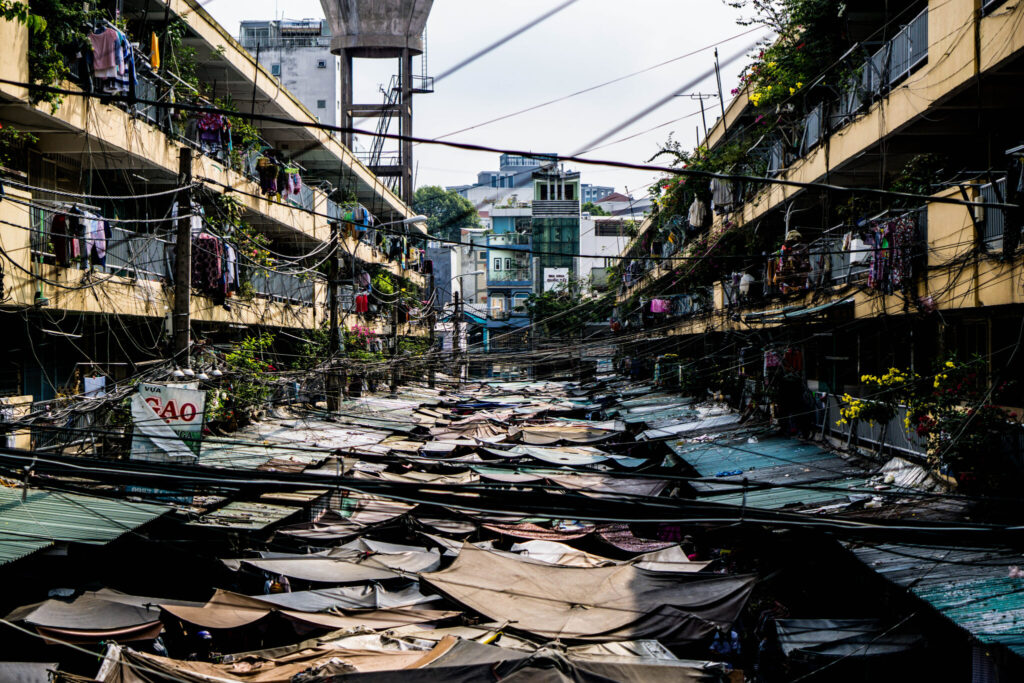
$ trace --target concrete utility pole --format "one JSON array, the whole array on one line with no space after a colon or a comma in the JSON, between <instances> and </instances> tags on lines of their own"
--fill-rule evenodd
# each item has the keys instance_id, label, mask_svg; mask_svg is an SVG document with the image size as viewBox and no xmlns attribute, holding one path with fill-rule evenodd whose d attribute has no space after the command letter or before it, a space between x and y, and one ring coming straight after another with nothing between
<instances>
[{"instance_id":1,"label":"concrete utility pole","mask_svg":"<svg viewBox=\"0 0 1024 683\"><path fill-rule=\"evenodd\" d=\"M461 310L461 298L459 290L453 293L454 304L453 327L453 352L455 369L457 376L457 381L461 382L462 376L460 328L462 311Z\"/></svg>"},{"instance_id":2,"label":"concrete utility pole","mask_svg":"<svg viewBox=\"0 0 1024 683\"><path fill-rule=\"evenodd\" d=\"M398 351L398 292L395 292L396 296L396 300L392 305L392 325L391 336L392 354L390 384L390 395L397 395L398 374L399 372L397 363Z\"/></svg>"},{"instance_id":3,"label":"concrete utility pole","mask_svg":"<svg viewBox=\"0 0 1024 683\"><path fill-rule=\"evenodd\" d=\"M175 288L172 324L173 334L173 354L176 364L186 368L190 367L190 324L192 251L191 246L191 219L178 217L176 228L175 257ZM178 194L179 216L192 214L192 150L188 146L180 150L179 163L179 181L183 188Z\"/></svg>"},{"instance_id":4,"label":"concrete utility pole","mask_svg":"<svg viewBox=\"0 0 1024 683\"><path fill-rule=\"evenodd\" d=\"M341 380L339 373L332 367L341 351L338 284L340 267L339 260L340 238L340 225L338 221L332 221L330 225L331 231L331 256L328 264L329 270L328 288L329 292L329 336L328 353L332 360L326 379L327 391L327 407L329 411L334 412L340 410L342 387L338 385Z\"/></svg>"},{"instance_id":5,"label":"concrete utility pole","mask_svg":"<svg viewBox=\"0 0 1024 683\"><path fill-rule=\"evenodd\" d=\"M430 311L428 318L429 330L429 341L430 343L428 357L429 366L428 373L428 387L434 389L436 385L436 372L433 358L436 338L435 330L437 318L435 313L434 304L431 304ZM436 287L436 279L432 268L430 279L430 289L436 296L437 292Z\"/></svg>"}]
</instances>

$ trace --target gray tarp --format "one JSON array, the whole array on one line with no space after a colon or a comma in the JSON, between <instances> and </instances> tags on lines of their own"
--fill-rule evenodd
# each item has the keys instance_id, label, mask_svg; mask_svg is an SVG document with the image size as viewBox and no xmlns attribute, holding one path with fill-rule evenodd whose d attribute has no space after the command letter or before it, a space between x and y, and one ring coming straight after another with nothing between
<instances>
[{"instance_id":1,"label":"gray tarp","mask_svg":"<svg viewBox=\"0 0 1024 683\"><path fill-rule=\"evenodd\" d=\"M338 609L369 609L407 607L439 600L439 596L427 596L420 592L417 582L403 589L397 590L386 590L377 584L371 584L265 595L260 599L286 609L308 612L332 611Z\"/></svg>"},{"instance_id":2,"label":"gray tarp","mask_svg":"<svg viewBox=\"0 0 1024 683\"><path fill-rule=\"evenodd\" d=\"M906 629L893 629L877 619L779 619L776 623L780 645L787 656L798 654L838 657L887 655L904 652L923 643L924 639L919 633Z\"/></svg>"},{"instance_id":3,"label":"gray tarp","mask_svg":"<svg viewBox=\"0 0 1024 683\"><path fill-rule=\"evenodd\" d=\"M1 662L0 667L0 683L50 683L50 671L59 671L59 663L33 662Z\"/></svg>"},{"instance_id":4,"label":"gray tarp","mask_svg":"<svg viewBox=\"0 0 1024 683\"><path fill-rule=\"evenodd\" d=\"M278 614L290 620L312 626L334 629L347 629L366 628L374 630L392 628L405 625L426 623L456 616L458 612L403 609L384 609L341 614L280 609L276 604L263 600L263 596L245 596L218 589L209 602L199 607L172 605L160 605L165 611L186 622L211 629L232 629L256 623L273 614Z\"/></svg>"},{"instance_id":5,"label":"gray tarp","mask_svg":"<svg viewBox=\"0 0 1024 683\"><path fill-rule=\"evenodd\" d=\"M307 554L264 553L263 557L223 560L228 567L236 571L244 564L268 572L298 579L323 583L354 583L387 579L435 569L440 564L440 553L435 549L386 543L364 539L357 539L342 546L319 553Z\"/></svg>"},{"instance_id":6,"label":"gray tarp","mask_svg":"<svg viewBox=\"0 0 1024 683\"><path fill-rule=\"evenodd\" d=\"M754 586L754 577L652 572L629 565L585 568L554 566L505 557L464 543L459 556L447 570L423 575L422 579L458 602L494 620L511 622L515 628L547 638L614 640L656 638L667 644L690 642L733 624Z\"/></svg>"}]
</instances>

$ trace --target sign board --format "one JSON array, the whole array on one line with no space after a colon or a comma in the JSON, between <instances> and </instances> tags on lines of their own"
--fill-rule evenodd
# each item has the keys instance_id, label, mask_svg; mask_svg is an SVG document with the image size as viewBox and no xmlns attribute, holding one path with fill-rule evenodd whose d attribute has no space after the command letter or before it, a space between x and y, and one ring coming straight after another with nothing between
<instances>
[{"instance_id":1,"label":"sign board","mask_svg":"<svg viewBox=\"0 0 1024 683\"><path fill-rule=\"evenodd\" d=\"M543 291L547 292L560 287L567 285L569 281L569 268L545 268L544 272Z\"/></svg>"},{"instance_id":2,"label":"sign board","mask_svg":"<svg viewBox=\"0 0 1024 683\"><path fill-rule=\"evenodd\" d=\"M140 384L137 393L132 397L131 408L134 428L131 459L161 462L176 462L193 463L199 455L204 419L206 392L193 389L164 385Z\"/></svg>"}]
</instances>

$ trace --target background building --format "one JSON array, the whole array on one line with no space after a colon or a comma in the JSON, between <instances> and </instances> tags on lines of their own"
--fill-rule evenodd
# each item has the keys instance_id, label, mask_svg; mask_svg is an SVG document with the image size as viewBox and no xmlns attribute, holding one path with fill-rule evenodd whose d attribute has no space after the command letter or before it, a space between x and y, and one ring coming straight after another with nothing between
<instances>
[{"instance_id":1,"label":"background building","mask_svg":"<svg viewBox=\"0 0 1024 683\"><path fill-rule=\"evenodd\" d=\"M254 56L323 123L341 126L340 59L330 51L331 39L330 27L326 21L313 19L283 20L249 20L241 22L239 42Z\"/></svg>"}]
</instances>

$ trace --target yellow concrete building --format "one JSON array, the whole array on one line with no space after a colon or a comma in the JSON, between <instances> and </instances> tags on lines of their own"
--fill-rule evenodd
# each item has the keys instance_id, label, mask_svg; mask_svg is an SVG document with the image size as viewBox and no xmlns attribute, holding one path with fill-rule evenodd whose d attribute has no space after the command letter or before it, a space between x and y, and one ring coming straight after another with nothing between
<instances>
[{"instance_id":1,"label":"yellow concrete building","mask_svg":"<svg viewBox=\"0 0 1024 683\"><path fill-rule=\"evenodd\" d=\"M66 65L59 105L25 84L39 82L41 66L30 57L34 41L44 41L21 23L0 21L0 179L5 193L0 204L0 240L2 275L0 310L6 353L0 364L0 395L30 395L42 400L75 388L83 375L99 372L115 379L132 373L138 363L167 356L172 308L176 225L183 220L215 242L216 259L229 281L211 283L193 274L192 337L217 346L262 329L297 342L301 331L323 326L328 318L326 264L331 253L332 223L340 225L343 326L362 326L383 336L391 331L391 318L373 313L384 300L367 299L369 311L357 312L357 296L378 273L387 273L398 290L428 298L420 253L426 225L405 220L415 215L386 184L376 177L286 89L193 0L126 1L116 27L102 9L78 27L78 46L61 45ZM212 125L201 111L166 104L212 106L274 118L270 120L214 117ZM424 336L428 329L400 316L398 334ZM120 40L109 55L101 41L119 32ZM73 217L83 233L72 235L61 226ZM270 162L284 186L272 192ZM186 169L194 183L181 193ZM185 150L192 168L181 167Z\"/></svg>"},{"instance_id":2,"label":"yellow concrete building","mask_svg":"<svg viewBox=\"0 0 1024 683\"><path fill-rule=\"evenodd\" d=\"M740 140L745 146L741 162L715 171L725 175L714 198L727 200L704 208L712 219L695 227L686 211L659 212L646 221L625 251L617 314L624 334L638 337L623 348L638 358L652 334L660 338L656 351L692 358L719 356L748 377L762 374L768 357L791 350L800 355L800 369L810 389L833 393L861 391L861 376L896 366L926 372L936 361L955 353L962 359L983 357L987 373L1024 375L1024 349L1020 349L1024 277L1020 252L1021 212L1009 206L1020 203L1024 146L1024 4L991 0L933 0L929 2L847 3L850 47L843 59L776 108L754 107L749 85L736 95L705 140L712 153ZM786 122L755 135L766 119ZM689 176L686 181L707 187L709 177ZM871 190L906 190L916 188L905 196Z\"/></svg>"}]
</instances>

